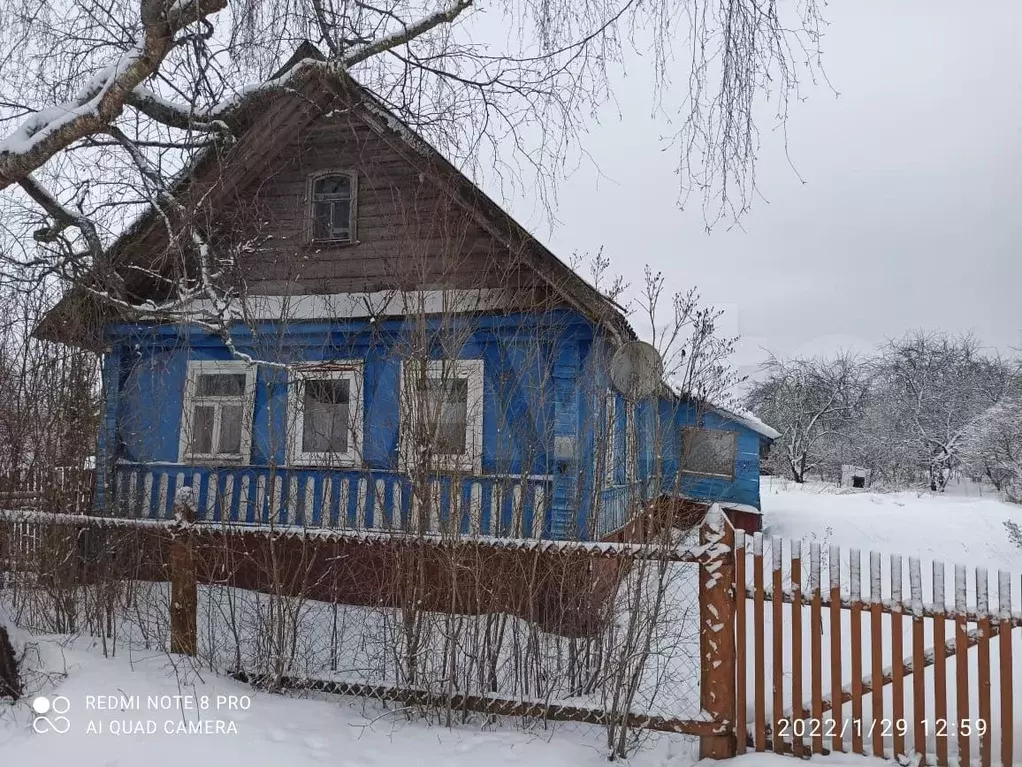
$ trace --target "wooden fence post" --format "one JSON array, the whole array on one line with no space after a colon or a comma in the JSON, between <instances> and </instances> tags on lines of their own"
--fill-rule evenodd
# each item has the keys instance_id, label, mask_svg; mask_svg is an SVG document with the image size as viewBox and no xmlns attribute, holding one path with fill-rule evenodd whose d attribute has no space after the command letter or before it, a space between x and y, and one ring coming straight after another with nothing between
<instances>
[{"instance_id":1,"label":"wooden fence post","mask_svg":"<svg viewBox=\"0 0 1022 767\"><path fill-rule=\"evenodd\" d=\"M182 487L177 491L174 501L174 515L178 524L171 532L172 538L170 550L171 600L171 652L195 656L197 651L197 575L193 554L191 524L196 520L191 487Z\"/></svg>"},{"instance_id":2,"label":"wooden fence post","mask_svg":"<svg viewBox=\"0 0 1022 767\"><path fill-rule=\"evenodd\" d=\"M728 729L725 734L700 737L700 758L724 759L736 756L735 717L740 714L735 709L736 690L735 647L735 599L745 595L736 595L734 578L735 536L733 527L719 506L714 503L700 527L700 544L721 549L709 561L700 565L699 582L701 674L700 683L701 708L719 722L727 722Z\"/></svg>"}]
</instances>

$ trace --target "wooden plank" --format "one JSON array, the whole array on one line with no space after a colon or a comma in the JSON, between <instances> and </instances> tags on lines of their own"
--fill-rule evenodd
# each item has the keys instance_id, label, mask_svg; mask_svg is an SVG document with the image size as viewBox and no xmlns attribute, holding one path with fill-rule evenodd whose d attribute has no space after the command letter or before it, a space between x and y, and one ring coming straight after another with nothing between
<instances>
[{"instance_id":1,"label":"wooden plank","mask_svg":"<svg viewBox=\"0 0 1022 767\"><path fill-rule=\"evenodd\" d=\"M763 540L761 533L755 533L753 541L753 574L755 597L753 610L754 614L754 735L755 751L760 752L765 751L766 739L765 698L765 660L764 643L765 623L763 594L765 587L764 581Z\"/></svg>"},{"instance_id":2,"label":"wooden plank","mask_svg":"<svg viewBox=\"0 0 1022 767\"><path fill-rule=\"evenodd\" d=\"M771 726L773 734L772 741L774 752L785 753L785 740L780 736L785 722L784 710L783 637L784 624L783 617L783 602L779 600L772 600L772 677L773 689ZM783 540L775 537L772 542L772 579L773 593L779 594L783 592L783 575L781 567L783 552Z\"/></svg>"},{"instance_id":3,"label":"wooden plank","mask_svg":"<svg viewBox=\"0 0 1022 767\"><path fill-rule=\"evenodd\" d=\"M818 543L812 543L810 549L810 581L811 603L810 633L811 641L810 657L811 669L811 711L813 735L812 740L813 753L823 753L823 727L822 723L823 709L822 670L822 632L823 628L822 613L821 570L820 547Z\"/></svg>"},{"instance_id":4,"label":"wooden plank","mask_svg":"<svg viewBox=\"0 0 1022 767\"><path fill-rule=\"evenodd\" d=\"M850 634L852 701L851 749L855 753L864 754L862 722L863 722L863 687L862 683L863 669L861 626L862 622L861 583L861 555L859 550L852 548L850 552L850 580L849 595L852 606L850 612Z\"/></svg>"},{"instance_id":5,"label":"wooden plank","mask_svg":"<svg viewBox=\"0 0 1022 767\"><path fill-rule=\"evenodd\" d=\"M842 719L842 626L840 581L840 549L835 545L831 545L829 550L828 567L830 578L830 594L831 598L830 619L831 681L831 698L833 705L831 712L832 721L831 740L831 749L840 752L844 750L844 727Z\"/></svg>"},{"instance_id":6,"label":"wooden plank","mask_svg":"<svg viewBox=\"0 0 1022 767\"><path fill-rule=\"evenodd\" d=\"M744 754L747 749L747 678L746 655L747 636L746 615L746 544L744 531L736 530L735 571L736 593L735 599L736 605L735 617L736 639L735 671L736 675L736 706L735 729L737 755Z\"/></svg>"},{"instance_id":7,"label":"wooden plank","mask_svg":"<svg viewBox=\"0 0 1022 767\"><path fill-rule=\"evenodd\" d=\"M966 608L961 614L967 622L977 622L981 616L973 609ZM896 610L889 602L885 601L880 606L882 614L890 614L894 612L904 612L904 606ZM932 618L937 616L931 604L924 604L922 608L922 614L924 618ZM956 609L952 607L938 615L947 619L958 617L959 613ZM1022 616L1014 616L1011 620L1013 628L1022 628ZM829 609L832 601L828 592L822 596L822 606ZM842 597L841 602L842 609L850 610L852 606L850 599ZM811 598L804 593L801 598L804 607L811 606ZM782 599L785 603L789 603L793 600L789 591L782 595ZM766 601L772 601L773 595L768 592L765 597ZM753 596L750 589L749 598Z\"/></svg>"},{"instance_id":8,"label":"wooden plank","mask_svg":"<svg viewBox=\"0 0 1022 767\"><path fill-rule=\"evenodd\" d=\"M920 757L920 764L926 764L927 717L925 690L925 674L920 671L925 665L924 621L922 615L922 589L921 566L918 558L912 556L909 560L910 595L912 614L912 661L914 672L912 676L913 704L913 749Z\"/></svg>"},{"instance_id":9,"label":"wooden plank","mask_svg":"<svg viewBox=\"0 0 1022 767\"><path fill-rule=\"evenodd\" d=\"M1012 644L1010 620L1012 609L1010 574L1000 570L998 577L999 610L1001 617L999 644L1000 713L1001 729L1001 750L1000 757L1002 767L1010 767L1013 763L1013 725L1014 721L1013 708L1013 667Z\"/></svg>"},{"instance_id":10,"label":"wooden plank","mask_svg":"<svg viewBox=\"0 0 1022 767\"><path fill-rule=\"evenodd\" d=\"M735 717L735 662L734 651L735 637L733 585L734 571L735 531L718 505L710 509L700 529L700 545L717 549L716 559L699 568L700 646L701 656L700 707L715 723L724 724L730 729ZM721 735L705 735L700 738L700 759L726 759L736 756L733 734L729 731Z\"/></svg>"},{"instance_id":11,"label":"wooden plank","mask_svg":"<svg viewBox=\"0 0 1022 767\"><path fill-rule=\"evenodd\" d=\"M958 721L970 720L969 691L969 676L967 642L967 621L962 617L956 617L955 622L956 699L956 705ZM955 605L957 610L964 611L967 606L967 589L965 567L958 565L955 570ZM958 741L959 765L970 765L970 739L964 728L958 728ZM951 728L949 723L949 735Z\"/></svg>"},{"instance_id":12,"label":"wooden plank","mask_svg":"<svg viewBox=\"0 0 1022 767\"><path fill-rule=\"evenodd\" d=\"M947 720L947 660L936 656L934 666L934 729L941 727ZM932 582L933 606L935 610L942 611L946 608L944 567L942 562L933 562L933 584ZM941 615L935 615L932 620L933 648L945 647L945 618ZM941 767L948 767L948 737L935 737L937 764Z\"/></svg>"},{"instance_id":13,"label":"wooden plank","mask_svg":"<svg viewBox=\"0 0 1022 767\"><path fill-rule=\"evenodd\" d=\"M980 743L980 762L982 767L991 767L991 687L990 644L991 620L987 615L978 621L979 637L977 646L978 662L978 720L987 724L979 735ZM976 568L976 588L977 614L989 613L989 592L987 568Z\"/></svg>"},{"instance_id":14,"label":"wooden plank","mask_svg":"<svg viewBox=\"0 0 1022 767\"><path fill-rule=\"evenodd\" d=\"M873 734L872 752L874 756L885 758L884 736L881 724L884 717L884 704L883 687L875 682L883 678L883 628L881 562L879 552L870 552L870 566L871 584L870 588L871 606L871 671L873 683L872 690L872 703L870 727Z\"/></svg>"},{"instance_id":15,"label":"wooden plank","mask_svg":"<svg viewBox=\"0 0 1022 767\"><path fill-rule=\"evenodd\" d=\"M798 757L805 756L804 729L802 654L802 610L801 601L802 579L801 540L791 540L791 589L793 596L791 611L791 631L792 717L793 753Z\"/></svg>"},{"instance_id":16,"label":"wooden plank","mask_svg":"<svg viewBox=\"0 0 1022 767\"><path fill-rule=\"evenodd\" d=\"M897 608L903 604L903 583L902 560L901 555L893 554L890 559L891 595L891 602L895 609L891 614L891 638L893 673L892 682L892 706L890 730L893 737L893 755L896 759L906 754L905 741L905 730L903 724L905 720L904 693L904 669L901 661L904 657L903 638L903 614Z\"/></svg>"}]
</instances>

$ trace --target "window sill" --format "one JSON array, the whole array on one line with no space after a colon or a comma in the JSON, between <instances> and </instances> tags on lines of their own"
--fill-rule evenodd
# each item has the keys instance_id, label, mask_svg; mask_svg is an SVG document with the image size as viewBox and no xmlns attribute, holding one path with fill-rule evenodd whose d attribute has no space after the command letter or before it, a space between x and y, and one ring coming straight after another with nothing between
<instances>
[{"instance_id":1,"label":"window sill","mask_svg":"<svg viewBox=\"0 0 1022 767\"><path fill-rule=\"evenodd\" d=\"M206 466L238 466L247 465L247 459L243 456L208 455L198 454L186 454L181 457L179 464L185 465L192 464Z\"/></svg>"},{"instance_id":2,"label":"window sill","mask_svg":"<svg viewBox=\"0 0 1022 767\"><path fill-rule=\"evenodd\" d=\"M353 239L342 240L340 239L311 239L306 242L306 245L311 248L322 248L326 247L335 248L341 248L352 247L361 244L361 240Z\"/></svg>"},{"instance_id":3,"label":"window sill","mask_svg":"<svg viewBox=\"0 0 1022 767\"><path fill-rule=\"evenodd\" d=\"M724 479L733 481L735 478L735 474L729 474L705 472L700 472L681 469L680 474L694 477L707 478Z\"/></svg>"},{"instance_id":4,"label":"window sill","mask_svg":"<svg viewBox=\"0 0 1022 767\"><path fill-rule=\"evenodd\" d=\"M344 458L335 456L327 458L317 456L301 457L292 457L289 462L288 466L292 468L329 469L359 469L363 468L362 463L356 458Z\"/></svg>"}]
</instances>

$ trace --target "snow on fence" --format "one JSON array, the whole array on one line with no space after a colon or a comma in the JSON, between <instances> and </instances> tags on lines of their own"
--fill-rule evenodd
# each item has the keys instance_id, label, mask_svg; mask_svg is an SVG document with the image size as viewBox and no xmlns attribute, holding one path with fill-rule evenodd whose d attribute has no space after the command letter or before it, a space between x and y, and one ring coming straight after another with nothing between
<instances>
[{"instance_id":1,"label":"snow on fence","mask_svg":"<svg viewBox=\"0 0 1022 767\"><path fill-rule=\"evenodd\" d=\"M179 520L105 518L26 511L0 514L0 567L34 572L36 577L0 594L30 628L59 633L90 632L105 638L191 655L208 668L279 689L306 689L364 696L426 710L443 722L477 713L536 721L573 721L602 726L614 754L625 754L641 731L656 730L699 736L704 755L727 755L734 727L733 530L717 508L693 531L651 531L647 540L628 543L579 543L477 536L449 536L193 522L188 504L180 504ZM19 543L32 535L30 549Z\"/></svg>"},{"instance_id":2,"label":"snow on fence","mask_svg":"<svg viewBox=\"0 0 1022 767\"><path fill-rule=\"evenodd\" d=\"M802 757L827 751L845 751L889 757L917 756L926 765L1013 765L1015 740L1022 737L1022 718L1015 720L1014 699L1022 699L1022 688L1012 670L1022 659L1022 615L1019 611L1022 576L998 572L993 604L988 571L955 566L952 580L940 561L925 569L917 558L905 562L901 556L870 553L865 567L859 550L842 551L834 545L824 552L815 542L806 551L799 542L753 536L750 542L740 531L736 537L736 592L742 596L736 603L737 750L773 751Z\"/></svg>"}]
</instances>

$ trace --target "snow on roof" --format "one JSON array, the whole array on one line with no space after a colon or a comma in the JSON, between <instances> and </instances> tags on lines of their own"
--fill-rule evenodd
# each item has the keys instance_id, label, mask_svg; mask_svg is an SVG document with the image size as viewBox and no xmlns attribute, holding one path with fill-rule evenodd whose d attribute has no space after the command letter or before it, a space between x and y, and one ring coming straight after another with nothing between
<instances>
[{"instance_id":1,"label":"snow on roof","mask_svg":"<svg viewBox=\"0 0 1022 767\"><path fill-rule=\"evenodd\" d=\"M714 409L726 417L745 426L770 440L775 440L781 436L780 432L774 429L752 413L744 408L736 407L730 409L721 407L714 406Z\"/></svg>"},{"instance_id":2,"label":"snow on roof","mask_svg":"<svg viewBox=\"0 0 1022 767\"><path fill-rule=\"evenodd\" d=\"M780 437L781 433L741 406L734 405L726 407L705 399L699 398L684 394L665 380L662 384L662 391L666 396L678 399L694 401L702 404L711 409L722 417L744 426L757 433L769 440L774 440Z\"/></svg>"}]
</instances>

